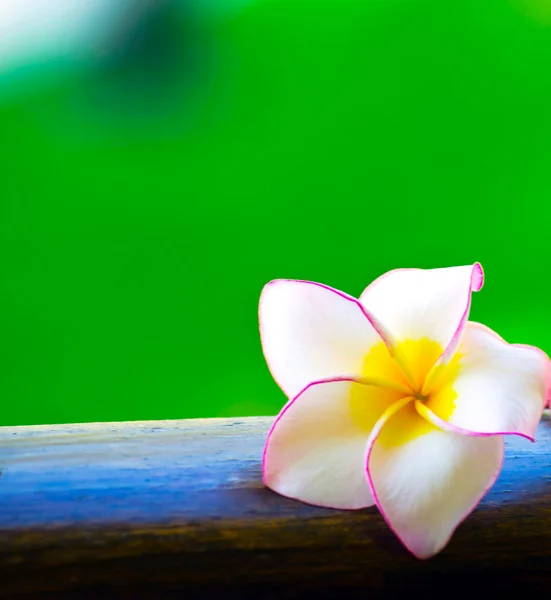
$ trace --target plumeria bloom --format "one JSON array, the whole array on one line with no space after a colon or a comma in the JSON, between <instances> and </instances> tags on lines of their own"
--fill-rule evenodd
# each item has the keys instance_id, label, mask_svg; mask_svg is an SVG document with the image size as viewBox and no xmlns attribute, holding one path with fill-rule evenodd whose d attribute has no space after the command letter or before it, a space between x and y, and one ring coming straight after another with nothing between
<instances>
[{"instance_id":1,"label":"plumeria bloom","mask_svg":"<svg viewBox=\"0 0 551 600\"><path fill-rule=\"evenodd\" d=\"M318 506L342 509L359 509L376 504L390 527L415 556L426 559L443 549L457 526L474 508L495 481L502 467L505 434L515 434L533 439L548 394L551 371L549 357L537 348L505 342L499 335L483 325L468 320L472 291L479 291L483 283L483 269L476 265L435 269L400 269L388 272L372 283L357 299L322 284L290 280L274 280L264 288L260 301L260 327L264 354L273 377L290 400L276 419L267 439L263 459L264 484L279 494Z\"/></svg>"}]
</instances>

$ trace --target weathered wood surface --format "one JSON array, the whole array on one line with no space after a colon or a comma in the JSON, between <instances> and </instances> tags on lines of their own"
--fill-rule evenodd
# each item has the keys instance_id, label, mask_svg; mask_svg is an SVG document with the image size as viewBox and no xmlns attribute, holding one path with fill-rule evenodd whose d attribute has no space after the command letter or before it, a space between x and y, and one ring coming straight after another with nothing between
<instances>
[{"instance_id":1,"label":"weathered wood surface","mask_svg":"<svg viewBox=\"0 0 551 600\"><path fill-rule=\"evenodd\" d=\"M405 551L386 526L376 508L347 512L315 508L281 497L262 487L260 472L261 450L272 418L202 420L0 428L0 597L55 598L211 598L218 593L228 597L358 597L391 597L420 592L425 598L452 592L551 591L551 424L547 419L541 422L536 445L519 438L508 438L505 466L499 480L477 509L459 528L448 547L437 558L418 562Z\"/></svg>"}]
</instances>

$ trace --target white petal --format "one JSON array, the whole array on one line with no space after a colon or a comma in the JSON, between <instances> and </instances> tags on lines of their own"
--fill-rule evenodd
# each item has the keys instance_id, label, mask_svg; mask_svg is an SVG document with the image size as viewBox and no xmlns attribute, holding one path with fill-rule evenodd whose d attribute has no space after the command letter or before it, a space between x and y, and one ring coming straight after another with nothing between
<instances>
[{"instance_id":1,"label":"white petal","mask_svg":"<svg viewBox=\"0 0 551 600\"><path fill-rule=\"evenodd\" d=\"M267 363L274 378L289 397L293 397L312 381L340 376L355 376L364 373L364 358L374 345L383 343L358 300L326 286L310 282L277 280L265 286L260 299L259 315L262 346Z\"/></svg>"},{"instance_id":2,"label":"white petal","mask_svg":"<svg viewBox=\"0 0 551 600\"><path fill-rule=\"evenodd\" d=\"M515 433L533 438L545 405L551 378L551 364L546 354L536 347L509 344L488 328L477 323L467 322L461 342L455 356L436 377L430 377L432 390L427 390L429 397L426 405L437 417L458 428L476 433Z\"/></svg>"},{"instance_id":3,"label":"white petal","mask_svg":"<svg viewBox=\"0 0 551 600\"><path fill-rule=\"evenodd\" d=\"M407 548L418 558L427 558L439 552L446 544L456 528L476 506L488 489L492 486L500 471L503 458L503 436L468 437L442 431L420 417L411 402L393 414L391 409L388 416L383 417L372 433L367 461L368 473L376 502L386 521Z\"/></svg>"},{"instance_id":4,"label":"white petal","mask_svg":"<svg viewBox=\"0 0 551 600\"><path fill-rule=\"evenodd\" d=\"M438 344L440 349L435 358L445 352L442 360L446 361L456 348L469 313L471 300L471 292L480 290L483 283L483 272L480 263L469 266L432 269L398 269L387 273L375 280L361 295L360 300L379 328L391 344L398 360L407 363L412 361L407 352L399 349L404 342L422 340L429 340Z\"/></svg>"},{"instance_id":5,"label":"white petal","mask_svg":"<svg viewBox=\"0 0 551 600\"><path fill-rule=\"evenodd\" d=\"M401 396L399 392L371 387L347 379L312 383L284 408L276 420L267 438L263 461L263 476L265 485L282 495L315 505L343 509L355 509L373 505L373 499L365 472L366 445L371 429L383 412Z\"/></svg>"}]
</instances>

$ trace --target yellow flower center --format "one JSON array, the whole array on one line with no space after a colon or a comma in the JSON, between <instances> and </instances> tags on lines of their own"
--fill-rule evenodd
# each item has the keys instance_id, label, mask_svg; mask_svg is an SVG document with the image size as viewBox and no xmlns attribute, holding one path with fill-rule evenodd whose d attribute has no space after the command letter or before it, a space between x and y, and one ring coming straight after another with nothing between
<instances>
[{"instance_id":1,"label":"yellow flower center","mask_svg":"<svg viewBox=\"0 0 551 600\"><path fill-rule=\"evenodd\" d=\"M458 373L461 355L457 352L448 364L432 369L444 350L439 343L427 338L417 340L407 340L398 344L392 357L384 342L375 345L366 355L363 364L362 375L370 385L355 389L350 400L352 411L359 425L367 431L373 427L373 415L382 413L396 402L408 396L420 401L435 414L446 421L455 409L455 399L457 395L452 385ZM401 411L410 424L406 438L413 439L431 430L434 426L426 421L422 411L417 411L413 401ZM388 444L393 444L390 434L384 434ZM404 431L400 435L400 441L404 442ZM370 410L366 411L366 401Z\"/></svg>"},{"instance_id":2,"label":"yellow flower center","mask_svg":"<svg viewBox=\"0 0 551 600\"><path fill-rule=\"evenodd\" d=\"M395 357L391 356L385 344L381 342L372 348L365 356L362 375L367 379L376 378L397 382L406 386L413 397L424 401L428 398L423 392L423 386L428 374L444 350L438 342L425 338L416 341L408 340L400 342L395 349Z\"/></svg>"}]
</instances>

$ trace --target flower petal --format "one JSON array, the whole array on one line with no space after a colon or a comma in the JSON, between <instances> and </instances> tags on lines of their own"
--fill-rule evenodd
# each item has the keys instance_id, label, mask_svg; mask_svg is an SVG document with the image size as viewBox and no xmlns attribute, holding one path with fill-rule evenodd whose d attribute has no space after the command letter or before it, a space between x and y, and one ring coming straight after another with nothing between
<instances>
[{"instance_id":1,"label":"flower petal","mask_svg":"<svg viewBox=\"0 0 551 600\"><path fill-rule=\"evenodd\" d=\"M503 436L468 437L445 432L432 425L418 415L412 402L397 411L391 410L383 416L370 437L367 459L367 473L375 500L386 521L407 548L418 558L428 558L439 552L447 543L457 526L468 516L495 481L501 469L503 458Z\"/></svg>"},{"instance_id":2,"label":"flower petal","mask_svg":"<svg viewBox=\"0 0 551 600\"><path fill-rule=\"evenodd\" d=\"M547 399L551 378L551 362L544 352L534 347L507 343L488 327L469 321L465 327L461 343L454 357L440 373L430 378L432 390L423 390L429 395L426 405L434 415L454 427L472 434L516 433L533 439Z\"/></svg>"},{"instance_id":3,"label":"flower petal","mask_svg":"<svg viewBox=\"0 0 551 600\"><path fill-rule=\"evenodd\" d=\"M405 368L416 357L408 357L408 349L400 351L400 347L405 342L420 340L429 340L438 344L441 350L435 354L434 362L441 355L444 362L452 355L459 342L464 324L468 317L471 300L471 292L480 290L483 284L483 272L480 263L469 266L432 269L399 269L388 272L377 279L362 293L360 300L380 330L384 331L393 352Z\"/></svg>"},{"instance_id":4,"label":"flower petal","mask_svg":"<svg viewBox=\"0 0 551 600\"><path fill-rule=\"evenodd\" d=\"M400 392L361 384L352 380L331 380L311 383L295 398L286 405L276 420L267 438L263 460L263 477L265 485L282 495L320 506L344 509L355 509L373 505L373 499L365 474L365 460L366 446L370 431L382 413L400 397Z\"/></svg>"},{"instance_id":5,"label":"flower petal","mask_svg":"<svg viewBox=\"0 0 551 600\"><path fill-rule=\"evenodd\" d=\"M289 398L293 397L312 381L340 376L355 376L365 372L364 361L366 355L375 345L383 343L381 338L371 323L367 314L359 301L343 293L323 285L312 282L277 280L266 285L260 299L259 314L261 338L264 354L272 375Z\"/></svg>"}]
</instances>

